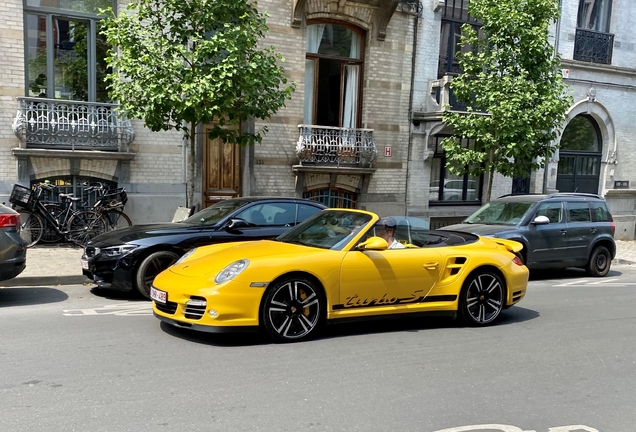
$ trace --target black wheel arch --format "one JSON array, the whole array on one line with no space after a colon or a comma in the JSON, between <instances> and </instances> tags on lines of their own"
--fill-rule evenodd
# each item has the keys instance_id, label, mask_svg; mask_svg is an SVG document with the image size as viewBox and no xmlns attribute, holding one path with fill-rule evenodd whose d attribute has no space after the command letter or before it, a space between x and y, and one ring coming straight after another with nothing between
<instances>
[{"instance_id":1,"label":"black wheel arch","mask_svg":"<svg viewBox=\"0 0 636 432\"><path fill-rule=\"evenodd\" d=\"M136 271L144 260L153 253L163 251L171 252L176 254L180 257L188 251L170 244L156 244L143 249L139 254L134 257L133 261L132 268Z\"/></svg>"},{"instance_id":2,"label":"black wheel arch","mask_svg":"<svg viewBox=\"0 0 636 432\"><path fill-rule=\"evenodd\" d=\"M610 253L612 261L615 257L616 253L616 243L611 240L607 238L599 238L592 244L588 252L588 262L592 253L597 247L602 246L608 249Z\"/></svg>"}]
</instances>

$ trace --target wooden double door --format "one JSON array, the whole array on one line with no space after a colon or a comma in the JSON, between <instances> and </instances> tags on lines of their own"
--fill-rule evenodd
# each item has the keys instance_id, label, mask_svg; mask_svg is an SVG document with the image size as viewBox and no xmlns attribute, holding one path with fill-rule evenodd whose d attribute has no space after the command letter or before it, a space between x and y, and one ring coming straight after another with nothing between
<instances>
[{"instance_id":1,"label":"wooden double door","mask_svg":"<svg viewBox=\"0 0 636 432\"><path fill-rule=\"evenodd\" d=\"M241 192L241 145L224 143L219 139L211 139L208 135L208 129L206 128L204 142L204 161L202 177L203 179L203 207L207 207L222 200L240 196Z\"/></svg>"}]
</instances>

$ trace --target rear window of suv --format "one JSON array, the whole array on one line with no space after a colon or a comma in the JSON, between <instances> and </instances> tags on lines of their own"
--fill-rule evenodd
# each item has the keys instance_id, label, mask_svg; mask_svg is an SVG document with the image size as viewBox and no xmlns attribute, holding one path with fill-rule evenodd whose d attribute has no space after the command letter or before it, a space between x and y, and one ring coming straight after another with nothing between
<instances>
[{"instance_id":1,"label":"rear window of suv","mask_svg":"<svg viewBox=\"0 0 636 432\"><path fill-rule=\"evenodd\" d=\"M610 222L613 220L611 215L608 210L605 203L601 202L592 202L591 205L592 210L593 220L597 222Z\"/></svg>"}]
</instances>

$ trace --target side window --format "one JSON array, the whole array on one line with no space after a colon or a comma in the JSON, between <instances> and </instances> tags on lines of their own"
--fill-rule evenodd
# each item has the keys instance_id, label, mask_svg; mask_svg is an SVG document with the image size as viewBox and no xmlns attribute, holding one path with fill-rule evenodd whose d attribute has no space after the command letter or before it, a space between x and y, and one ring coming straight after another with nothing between
<instances>
[{"instance_id":1,"label":"side window","mask_svg":"<svg viewBox=\"0 0 636 432\"><path fill-rule=\"evenodd\" d=\"M293 225L295 220L296 204L294 203L273 203L264 205L261 211L265 217L267 225L280 226L289 226Z\"/></svg>"},{"instance_id":2,"label":"side window","mask_svg":"<svg viewBox=\"0 0 636 432\"><path fill-rule=\"evenodd\" d=\"M303 221L313 215L323 210L321 208L306 204L299 204L298 207L297 223L299 223Z\"/></svg>"},{"instance_id":3,"label":"side window","mask_svg":"<svg viewBox=\"0 0 636 432\"><path fill-rule=\"evenodd\" d=\"M568 202L567 205L569 217L569 222L587 222L591 221L590 208L588 202Z\"/></svg>"},{"instance_id":4,"label":"side window","mask_svg":"<svg viewBox=\"0 0 636 432\"><path fill-rule=\"evenodd\" d=\"M243 219L249 223L258 226L262 226L266 225L266 221L265 217L261 211L264 206L260 205L255 205L257 206L252 206L246 209L239 213L236 217Z\"/></svg>"},{"instance_id":5,"label":"side window","mask_svg":"<svg viewBox=\"0 0 636 432\"><path fill-rule=\"evenodd\" d=\"M558 223L562 222L562 207L561 203L541 203L534 217L541 216L547 216L551 223Z\"/></svg>"},{"instance_id":6,"label":"side window","mask_svg":"<svg viewBox=\"0 0 636 432\"><path fill-rule=\"evenodd\" d=\"M591 204L592 210L593 220L599 222L608 222L613 220L607 208L605 203L599 202L592 202Z\"/></svg>"}]
</instances>

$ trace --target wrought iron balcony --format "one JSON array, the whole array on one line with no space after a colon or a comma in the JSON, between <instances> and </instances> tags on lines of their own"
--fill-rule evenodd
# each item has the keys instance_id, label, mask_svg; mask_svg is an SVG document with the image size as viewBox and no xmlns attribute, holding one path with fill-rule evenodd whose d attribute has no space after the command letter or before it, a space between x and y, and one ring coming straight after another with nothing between
<instances>
[{"instance_id":1,"label":"wrought iron balcony","mask_svg":"<svg viewBox=\"0 0 636 432\"><path fill-rule=\"evenodd\" d=\"M299 128L300 134L297 144L296 151L302 165L314 164L366 168L377 158L377 149L374 142L372 129L361 129L333 127L301 124Z\"/></svg>"},{"instance_id":2,"label":"wrought iron balcony","mask_svg":"<svg viewBox=\"0 0 636 432\"><path fill-rule=\"evenodd\" d=\"M129 119L119 115L116 110L117 104L98 103L37 98L19 97L18 102L18 110L12 126L15 134L19 139L21 147L45 149L72 150L98 150L127 152L130 144L134 139L134 131Z\"/></svg>"},{"instance_id":3,"label":"wrought iron balcony","mask_svg":"<svg viewBox=\"0 0 636 432\"><path fill-rule=\"evenodd\" d=\"M583 61L600 64L611 64L613 51L614 35L609 33L604 33L590 30L580 29L576 29L574 50L573 59Z\"/></svg>"}]
</instances>

